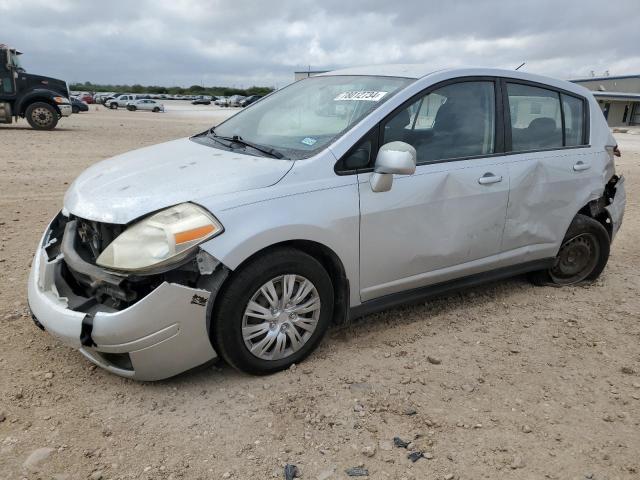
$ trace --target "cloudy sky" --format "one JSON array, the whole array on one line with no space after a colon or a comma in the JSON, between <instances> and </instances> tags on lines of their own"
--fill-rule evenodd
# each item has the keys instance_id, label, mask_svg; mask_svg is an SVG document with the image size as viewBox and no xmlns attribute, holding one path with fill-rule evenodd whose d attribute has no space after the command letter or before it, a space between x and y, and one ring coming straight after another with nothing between
<instances>
[{"instance_id":1,"label":"cloudy sky","mask_svg":"<svg viewBox=\"0 0 640 480\"><path fill-rule=\"evenodd\" d=\"M293 71L307 68L322 69L377 63L425 63L436 68L465 65L513 68L526 60L525 70L564 78L587 77L592 70L599 74L607 70L614 75L640 72L640 0L437 0L274 0L270 1L222 0L0 0L0 43L7 43L25 52L22 61L28 71L56 76L70 82L131 83L186 86L197 84L245 87L255 85L283 86L293 80Z\"/></svg>"}]
</instances>

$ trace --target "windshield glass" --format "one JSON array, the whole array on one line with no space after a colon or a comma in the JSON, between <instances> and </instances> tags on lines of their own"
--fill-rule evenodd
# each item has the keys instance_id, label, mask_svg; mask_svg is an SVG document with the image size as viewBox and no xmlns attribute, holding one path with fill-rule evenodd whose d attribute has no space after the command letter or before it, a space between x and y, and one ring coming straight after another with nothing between
<instances>
[{"instance_id":1,"label":"windshield glass","mask_svg":"<svg viewBox=\"0 0 640 480\"><path fill-rule=\"evenodd\" d=\"M245 141L277 150L284 158L299 159L310 157L323 148L387 100L398 91L414 80L394 77L356 76L318 76L299 81L262 99L247 109L240 112L215 128L213 135L224 137L238 137Z\"/></svg>"}]
</instances>

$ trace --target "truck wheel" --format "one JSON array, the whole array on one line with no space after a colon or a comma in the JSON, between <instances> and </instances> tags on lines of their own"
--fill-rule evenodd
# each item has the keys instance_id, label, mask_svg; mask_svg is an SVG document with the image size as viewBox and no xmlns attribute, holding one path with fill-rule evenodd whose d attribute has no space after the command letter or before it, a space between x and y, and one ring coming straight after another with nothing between
<instances>
[{"instance_id":1,"label":"truck wheel","mask_svg":"<svg viewBox=\"0 0 640 480\"><path fill-rule=\"evenodd\" d=\"M610 238L608 232L600 222L587 216L578 213L572 222L564 238L561 246L552 266L547 270L533 272L530 276L531 281L537 285L548 285L561 286L577 284L583 281L595 280L601 274L607 263L610 251Z\"/></svg>"},{"instance_id":2,"label":"truck wheel","mask_svg":"<svg viewBox=\"0 0 640 480\"><path fill-rule=\"evenodd\" d=\"M58 114L54 107L44 102L37 102L28 106L25 113L26 118L31 127L37 130L51 130L55 128L58 122Z\"/></svg>"},{"instance_id":3,"label":"truck wheel","mask_svg":"<svg viewBox=\"0 0 640 480\"><path fill-rule=\"evenodd\" d=\"M79 107L73 106L72 109L72 113L74 114L78 114L80 112Z\"/></svg>"},{"instance_id":4,"label":"truck wheel","mask_svg":"<svg viewBox=\"0 0 640 480\"><path fill-rule=\"evenodd\" d=\"M116 103L111 103L110 106L111 109L118 109L118 104Z\"/></svg>"},{"instance_id":5,"label":"truck wheel","mask_svg":"<svg viewBox=\"0 0 640 480\"><path fill-rule=\"evenodd\" d=\"M332 282L325 269L314 257L293 248L281 248L270 252L240 268L228 281L226 288L218 295L213 314L212 339L222 357L230 364L241 371L254 374L266 374L285 369L294 363L300 362L316 348L328 327L332 316L334 300Z\"/></svg>"}]
</instances>

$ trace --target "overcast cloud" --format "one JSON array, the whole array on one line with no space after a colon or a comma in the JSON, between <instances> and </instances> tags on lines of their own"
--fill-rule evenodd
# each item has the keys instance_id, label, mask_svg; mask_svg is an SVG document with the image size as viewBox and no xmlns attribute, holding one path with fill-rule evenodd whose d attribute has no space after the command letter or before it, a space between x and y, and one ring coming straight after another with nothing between
<instances>
[{"instance_id":1,"label":"overcast cloud","mask_svg":"<svg viewBox=\"0 0 640 480\"><path fill-rule=\"evenodd\" d=\"M587 77L592 69L599 75L607 69L612 75L640 73L640 0L527 0L394 1L386 0L285 0L269 1L219 0L113 0L109 1L69 0L0 0L0 43L7 43L24 51L23 63L28 71L56 76L70 82L131 83L188 86L194 84L239 86L263 85L282 86L292 81L294 69L324 69L377 63L426 63L435 69L462 65L513 68L526 60L524 70L564 78Z\"/></svg>"}]
</instances>

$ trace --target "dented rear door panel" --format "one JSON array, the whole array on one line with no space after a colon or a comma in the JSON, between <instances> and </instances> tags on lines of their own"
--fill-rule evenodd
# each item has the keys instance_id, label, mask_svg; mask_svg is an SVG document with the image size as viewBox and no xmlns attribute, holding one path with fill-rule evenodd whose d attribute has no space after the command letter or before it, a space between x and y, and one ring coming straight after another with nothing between
<instances>
[{"instance_id":1,"label":"dented rear door panel","mask_svg":"<svg viewBox=\"0 0 640 480\"><path fill-rule=\"evenodd\" d=\"M585 147L515 154L508 156L508 167L511 184L502 248L506 252L528 246L527 258L514 258L513 262L555 256L571 222L580 209L590 201L601 197L607 181L607 155L605 151L590 147Z\"/></svg>"}]
</instances>

